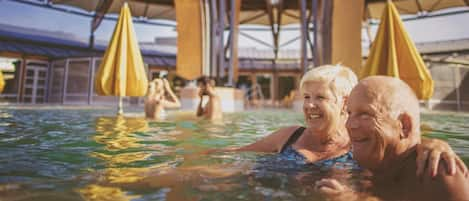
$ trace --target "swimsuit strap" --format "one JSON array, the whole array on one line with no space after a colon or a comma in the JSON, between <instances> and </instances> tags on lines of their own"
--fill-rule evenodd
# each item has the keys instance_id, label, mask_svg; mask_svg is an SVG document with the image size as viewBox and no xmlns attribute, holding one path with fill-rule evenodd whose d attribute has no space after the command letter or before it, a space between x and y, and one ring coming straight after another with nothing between
<instances>
[{"instance_id":1,"label":"swimsuit strap","mask_svg":"<svg viewBox=\"0 0 469 201\"><path fill-rule=\"evenodd\" d=\"M294 131L294 133L289 137L287 141L282 147L280 151L280 153L284 151L288 146L290 146L298 140L298 139L303 133L306 128L301 126L302 127L300 127Z\"/></svg>"}]
</instances>

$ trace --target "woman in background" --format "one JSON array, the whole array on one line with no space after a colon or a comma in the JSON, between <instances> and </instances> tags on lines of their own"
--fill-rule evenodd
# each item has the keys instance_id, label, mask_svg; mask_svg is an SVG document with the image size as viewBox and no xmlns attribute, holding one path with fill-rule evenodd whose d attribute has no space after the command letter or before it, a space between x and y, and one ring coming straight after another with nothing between
<instances>
[{"instance_id":1,"label":"woman in background","mask_svg":"<svg viewBox=\"0 0 469 201\"><path fill-rule=\"evenodd\" d=\"M148 89L144 107L145 111L145 115L147 118L160 119L165 116L165 108L180 108L181 106L180 102L174 93L171 89L167 79L156 78L149 83L149 87Z\"/></svg>"}]
</instances>

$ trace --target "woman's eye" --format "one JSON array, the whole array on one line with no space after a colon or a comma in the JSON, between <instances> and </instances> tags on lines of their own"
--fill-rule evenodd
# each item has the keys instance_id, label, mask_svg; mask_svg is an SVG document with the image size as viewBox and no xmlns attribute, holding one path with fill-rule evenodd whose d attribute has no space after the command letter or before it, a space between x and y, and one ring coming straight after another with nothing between
<instances>
[{"instance_id":1,"label":"woman's eye","mask_svg":"<svg viewBox=\"0 0 469 201\"><path fill-rule=\"evenodd\" d=\"M311 97L309 96L304 96L304 99L309 99Z\"/></svg>"}]
</instances>

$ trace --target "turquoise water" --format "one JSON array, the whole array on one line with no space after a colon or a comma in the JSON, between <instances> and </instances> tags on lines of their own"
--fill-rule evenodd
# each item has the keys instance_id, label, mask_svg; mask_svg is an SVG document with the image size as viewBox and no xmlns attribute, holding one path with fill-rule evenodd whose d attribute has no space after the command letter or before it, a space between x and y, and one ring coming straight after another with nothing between
<instances>
[{"instance_id":1,"label":"turquoise water","mask_svg":"<svg viewBox=\"0 0 469 201\"><path fill-rule=\"evenodd\" d=\"M322 200L313 192L313 184L318 178L333 176L344 181L353 181L354 174L346 174L347 171L335 170L331 171L304 169L289 171L281 165L259 160L265 155L244 153L205 153L209 149L248 144L283 126L303 124L303 114L285 110L255 111L227 114L222 122L212 122L194 118L192 113L171 113L165 121L148 121L143 116L137 109L123 117L116 118L112 109L63 109L59 108L43 109L10 109L3 107L0 112L0 200ZM469 116L460 114L435 113L423 115L423 123L433 129L425 135L446 140L467 163L469 158Z\"/></svg>"}]
</instances>

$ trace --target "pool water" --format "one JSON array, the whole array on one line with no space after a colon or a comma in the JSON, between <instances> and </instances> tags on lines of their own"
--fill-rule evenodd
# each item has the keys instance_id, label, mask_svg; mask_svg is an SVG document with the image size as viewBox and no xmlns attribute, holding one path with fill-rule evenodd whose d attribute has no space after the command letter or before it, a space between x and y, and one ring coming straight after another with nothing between
<instances>
[{"instance_id":1,"label":"pool water","mask_svg":"<svg viewBox=\"0 0 469 201\"><path fill-rule=\"evenodd\" d=\"M249 153L207 153L209 149L244 145L254 141L284 126L304 124L302 114L287 110L264 110L225 114L223 121L214 122L195 118L192 113L182 112L171 112L167 119L162 121L146 120L140 110L135 109L122 117L116 117L114 109L24 108L8 108L4 106L0 110L0 200L270 200L323 200L313 190L314 182L318 179L332 176L342 181L353 183L357 174L352 170L337 169L325 170L318 168L291 168L287 165L265 160L270 155ZM427 136L439 138L448 141L465 162L469 162L469 115L454 113L422 114Z\"/></svg>"}]
</instances>

